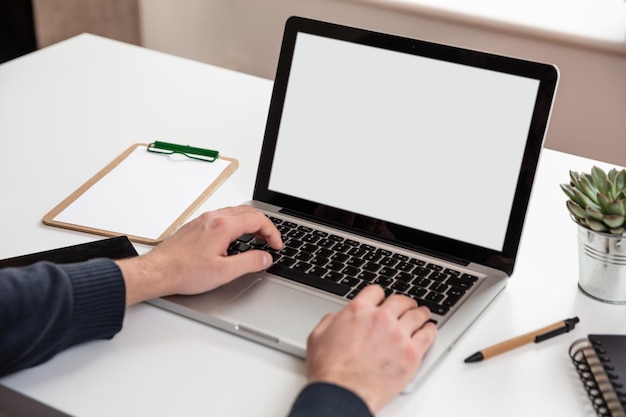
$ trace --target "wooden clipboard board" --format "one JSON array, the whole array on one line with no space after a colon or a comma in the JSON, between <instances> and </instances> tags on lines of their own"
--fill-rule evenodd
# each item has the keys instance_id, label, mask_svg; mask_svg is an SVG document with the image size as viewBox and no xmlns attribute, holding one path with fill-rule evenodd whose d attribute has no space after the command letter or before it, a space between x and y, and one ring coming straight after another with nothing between
<instances>
[{"instance_id":1,"label":"wooden clipboard board","mask_svg":"<svg viewBox=\"0 0 626 417\"><path fill-rule=\"evenodd\" d=\"M177 155L166 155L147 152L147 144L139 143L131 146L45 215L42 221L46 225L111 237L125 235L134 242L155 245L175 232L186 220L238 167L238 160L221 156L214 162L200 161Z\"/></svg>"}]
</instances>

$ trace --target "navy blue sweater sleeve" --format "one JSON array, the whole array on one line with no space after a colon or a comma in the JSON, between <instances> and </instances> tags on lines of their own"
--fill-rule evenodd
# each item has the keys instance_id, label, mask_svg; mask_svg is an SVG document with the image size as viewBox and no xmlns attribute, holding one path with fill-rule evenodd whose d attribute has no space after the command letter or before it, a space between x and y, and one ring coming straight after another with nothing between
<instances>
[{"instance_id":1,"label":"navy blue sweater sleeve","mask_svg":"<svg viewBox=\"0 0 626 417\"><path fill-rule=\"evenodd\" d=\"M293 405L289 417L374 417L362 399L352 392L337 385L325 383L314 383L305 387L300 393Z\"/></svg>"},{"instance_id":2,"label":"navy blue sweater sleeve","mask_svg":"<svg viewBox=\"0 0 626 417\"><path fill-rule=\"evenodd\" d=\"M125 310L125 286L121 272L113 261L106 259L95 259L86 262L62 265L42 262L26 267L0 269L0 376L15 372L42 363L68 347L90 340L111 338L121 329Z\"/></svg>"}]
</instances>

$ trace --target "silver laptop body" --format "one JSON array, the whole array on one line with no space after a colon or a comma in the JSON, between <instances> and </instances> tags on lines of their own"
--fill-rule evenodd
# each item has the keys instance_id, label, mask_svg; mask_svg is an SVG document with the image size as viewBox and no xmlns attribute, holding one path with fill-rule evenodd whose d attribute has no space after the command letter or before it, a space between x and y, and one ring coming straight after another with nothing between
<instances>
[{"instance_id":1,"label":"silver laptop body","mask_svg":"<svg viewBox=\"0 0 626 417\"><path fill-rule=\"evenodd\" d=\"M212 292L195 296L174 296L152 300L151 304L304 358L308 334L327 312L339 310L365 285L373 281L385 286L388 293L406 291L421 303L429 303L440 333L407 391L415 387L504 288L514 266L531 189L556 90L558 71L554 66L294 17L286 23L253 198L249 203L267 214L281 229L285 242L307 247L309 254L275 253L276 262L268 271L245 276ZM333 258L321 267L310 241L331 241L345 252L368 258L355 267L342 266ZM380 254L392 264L372 272L371 259ZM232 246L234 252L263 244L249 238ZM425 268L429 278L420 277Z\"/></svg>"}]
</instances>

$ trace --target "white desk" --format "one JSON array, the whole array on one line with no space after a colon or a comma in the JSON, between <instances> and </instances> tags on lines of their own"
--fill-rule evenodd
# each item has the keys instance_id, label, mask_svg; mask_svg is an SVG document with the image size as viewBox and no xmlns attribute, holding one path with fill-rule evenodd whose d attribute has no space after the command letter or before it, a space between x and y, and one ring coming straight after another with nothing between
<instances>
[{"instance_id":1,"label":"white desk","mask_svg":"<svg viewBox=\"0 0 626 417\"><path fill-rule=\"evenodd\" d=\"M4 235L0 244L0 258L88 241L98 237L41 225L43 215L132 143L157 139L215 148L240 160L240 168L200 209L205 210L242 202L251 196L271 88L269 81L87 35L83 35L0 66L0 196L0 229ZM569 219L558 184L568 180L568 169L588 170L593 161L545 149L515 272L504 292L451 351L447 358L413 395L401 396L388 405L379 416L525 416L533 415L590 416L594 414L566 353L572 341L592 332L626 333L626 306L614 306L592 301L577 290L577 261L576 228ZM123 330L111 341L98 341L72 348L39 367L0 379L4 384L76 416L284 416L305 381L303 361L145 304L129 308ZM577 314L582 321L573 332L537 345L532 344L479 364L465 365L462 359L480 348Z\"/></svg>"}]
</instances>

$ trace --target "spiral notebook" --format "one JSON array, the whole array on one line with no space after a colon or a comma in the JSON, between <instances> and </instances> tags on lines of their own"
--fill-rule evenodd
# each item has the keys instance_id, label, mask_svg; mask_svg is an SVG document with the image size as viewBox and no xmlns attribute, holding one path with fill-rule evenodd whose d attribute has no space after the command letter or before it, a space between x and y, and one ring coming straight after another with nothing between
<instances>
[{"instance_id":1,"label":"spiral notebook","mask_svg":"<svg viewBox=\"0 0 626 417\"><path fill-rule=\"evenodd\" d=\"M569 353L572 360L587 392L598 417L626 417L626 335L606 335L590 334L586 339L582 339L572 344Z\"/></svg>"}]
</instances>

